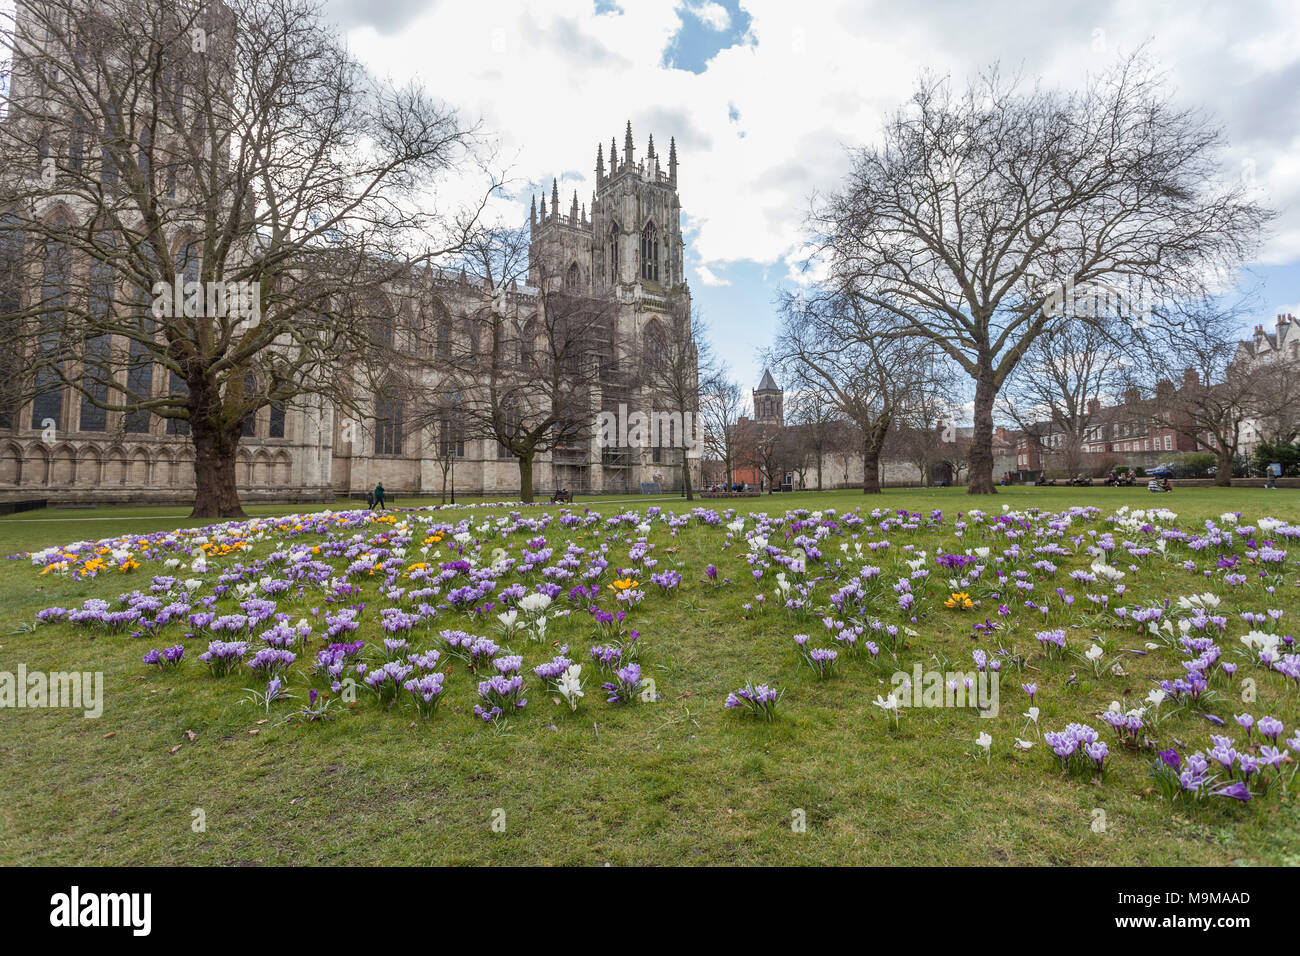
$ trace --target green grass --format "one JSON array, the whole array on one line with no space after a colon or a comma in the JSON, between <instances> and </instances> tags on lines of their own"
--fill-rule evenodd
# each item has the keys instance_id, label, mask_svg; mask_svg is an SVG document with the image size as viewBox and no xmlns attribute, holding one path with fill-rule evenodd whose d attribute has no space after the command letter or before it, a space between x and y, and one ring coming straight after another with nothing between
<instances>
[{"instance_id":1,"label":"green grass","mask_svg":"<svg viewBox=\"0 0 1300 956\"><path fill-rule=\"evenodd\" d=\"M1294 792L1251 802L1167 803L1147 789L1148 755L1117 753L1102 782L1062 775L1041 743L1026 754L1009 746L1025 732L1019 674L1005 674L996 720L953 709L906 710L896 731L871 700L888 690L889 671L850 661L828 681L817 681L793 652L792 633L822 633L818 620L796 621L774 611L748 619L741 607L756 591L737 545L720 553L721 532L692 526L672 540L659 524L651 534L661 569L682 561L682 592L663 598L653 589L632 616L646 643L645 670L665 699L621 708L605 704L593 669L584 666L587 696L576 714L554 705L530 671L555 651L523 646L531 694L526 712L495 731L472 718L474 678L457 663L447 680L448 701L432 721L417 721L409 705L387 713L366 698L331 724L285 724L238 700L252 678L213 679L196 665L161 674L140 664L143 651L163 643L57 625L16 633L41 608L145 587L158 566L83 582L37 574L25 560L0 564L0 670L103 670L106 704L100 720L61 710L0 710L0 761L10 771L0 815L0 862L8 864L195 864L534 863L567 864L1300 864L1300 824ZM1300 520L1300 493L1254 489L1181 489L1160 497L1140 489L1011 488L990 499L970 499L958 489L784 495L697 503L778 513L792 507L944 509L944 536L893 534L889 574L903 542L957 547L950 516L966 508L1171 507L1185 529L1228 510ZM1110 734L1094 715L1113 699L1141 700L1153 679L1178 670L1177 656L1166 650L1125 663L1129 675L1097 679L1078 662L1042 660L1027 618L1008 642L1029 653L1039 683L1043 730L1081 719ZM88 512L36 512L0 519L0 554L11 554L75 540L201 524L173 518L181 509L107 508ZM970 637L973 618L938 608L922 621L899 665L944 658L967 670L971 648L997 645ZM778 719L768 725L723 709L725 694L750 679L786 688ZM1175 597L1206 589L1205 579L1157 561L1129 582L1135 595ZM1267 601L1256 586L1224 598L1226 612L1282 607L1290 624L1300 617L1294 548L1282 591ZM1273 712L1295 730L1300 703L1275 677L1262 677L1255 716ZM1161 747L1177 739L1202 748L1213 728L1201 718L1182 713L1159 725ZM585 613L555 622L550 637L575 644L576 660L592 641ZM715 590L697 580L710 561L736 583ZM982 730L995 737L991 763L973 742ZM1227 698L1211 708L1228 719L1246 706ZM1114 631L1115 647L1142 646L1132 631ZM287 506L249 508L261 516L308 510ZM1221 644L1229 656L1242 624L1235 620ZM574 505L611 512L629 505L597 501ZM554 524L546 536L560 550L569 535ZM1071 630L1071 645L1084 647L1093 631ZM1106 812L1106 833L1089 828L1098 808ZM497 808L505 811L504 833L488 826ZM791 831L796 809L806 814L806 833ZM207 817L204 833L191 829L196 808ZM358 634L375 641L373 617ZM290 691L306 695L300 676Z\"/></svg>"}]
</instances>

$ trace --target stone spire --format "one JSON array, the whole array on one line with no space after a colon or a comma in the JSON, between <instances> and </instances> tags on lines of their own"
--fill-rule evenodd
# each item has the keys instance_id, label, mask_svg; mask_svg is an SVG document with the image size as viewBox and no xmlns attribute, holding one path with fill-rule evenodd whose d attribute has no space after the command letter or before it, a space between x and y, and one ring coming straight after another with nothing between
<instances>
[{"instance_id":1,"label":"stone spire","mask_svg":"<svg viewBox=\"0 0 1300 956\"><path fill-rule=\"evenodd\" d=\"M558 184L557 180L553 178L552 203L552 215L558 215L559 204L558 193Z\"/></svg>"},{"instance_id":2,"label":"stone spire","mask_svg":"<svg viewBox=\"0 0 1300 956\"><path fill-rule=\"evenodd\" d=\"M530 214L530 228L535 228L537 224L537 203L536 196L532 196L532 200Z\"/></svg>"},{"instance_id":3,"label":"stone spire","mask_svg":"<svg viewBox=\"0 0 1300 956\"><path fill-rule=\"evenodd\" d=\"M626 127L624 149L624 160L626 166L633 166L633 155L634 151L631 124L629 120Z\"/></svg>"},{"instance_id":4,"label":"stone spire","mask_svg":"<svg viewBox=\"0 0 1300 956\"><path fill-rule=\"evenodd\" d=\"M602 144L598 143L598 149L596 167L596 181L598 185L602 183L605 175L603 152L603 148Z\"/></svg>"},{"instance_id":5,"label":"stone spire","mask_svg":"<svg viewBox=\"0 0 1300 956\"><path fill-rule=\"evenodd\" d=\"M570 223L576 225L577 221L579 206L576 189L573 194L569 215Z\"/></svg>"},{"instance_id":6,"label":"stone spire","mask_svg":"<svg viewBox=\"0 0 1300 956\"><path fill-rule=\"evenodd\" d=\"M677 165L678 165L675 146L675 137L670 138L670 147L668 163L669 173L669 183L675 187L677 183Z\"/></svg>"}]
</instances>

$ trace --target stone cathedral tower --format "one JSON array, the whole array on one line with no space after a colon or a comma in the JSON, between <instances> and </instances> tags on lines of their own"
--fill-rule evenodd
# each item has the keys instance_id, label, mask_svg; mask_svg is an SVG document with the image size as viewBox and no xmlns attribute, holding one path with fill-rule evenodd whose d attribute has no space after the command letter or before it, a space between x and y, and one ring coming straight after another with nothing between
<instances>
[{"instance_id":1,"label":"stone cathedral tower","mask_svg":"<svg viewBox=\"0 0 1300 956\"><path fill-rule=\"evenodd\" d=\"M530 214L529 285L536 290L545 282L560 282L565 290L617 302L610 332L611 354L593 398L593 413L653 409L656 398L647 384L636 381L645 356L667 345L670 336L682 329L680 306L690 315L690 292L684 276L680 202L677 190L678 163L675 140L670 140L666 159L657 151L651 135L643 158L636 158L630 121L626 126L621 154L612 139L607 156L602 143L596 147L595 188L589 209L573 192L566 211L555 179L549 196L534 201ZM592 447L579 443L556 451L553 461L557 481L575 487L647 491L676 485L685 452L681 447Z\"/></svg>"},{"instance_id":2,"label":"stone cathedral tower","mask_svg":"<svg viewBox=\"0 0 1300 956\"><path fill-rule=\"evenodd\" d=\"M686 292L677 177L678 166L675 141L671 139L666 160L657 151L651 135L643 158L636 160L630 121L626 127L621 155L611 139L608 160L602 144L598 144L595 170L596 192L592 195L590 213L574 191L567 212L562 210L558 182L553 180L549 206L545 196L532 204L529 284L536 286L547 273L562 277L567 288L599 295L610 295L625 303L642 303L651 309L664 306L666 295Z\"/></svg>"}]
</instances>

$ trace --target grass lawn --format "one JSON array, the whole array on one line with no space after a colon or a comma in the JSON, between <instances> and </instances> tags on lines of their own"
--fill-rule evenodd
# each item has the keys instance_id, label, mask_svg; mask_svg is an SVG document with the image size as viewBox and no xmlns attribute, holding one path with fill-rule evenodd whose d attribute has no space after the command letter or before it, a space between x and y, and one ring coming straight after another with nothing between
<instances>
[{"instance_id":1,"label":"grass lawn","mask_svg":"<svg viewBox=\"0 0 1300 956\"><path fill-rule=\"evenodd\" d=\"M209 636L186 640L186 661L174 671L144 666L145 651L182 642L186 623L141 638L58 622L31 627L38 610L148 589L153 575L195 576L148 559L129 575L110 568L91 580L41 572L26 559L0 562L0 671L103 671L104 711L98 720L69 709L0 709L0 760L9 772L0 814L0 863L11 864L954 864L1106 865L1300 864L1299 780L1245 803L1219 797L1169 801L1151 785L1152 752L1124 749L1098 715L1115 699L1136 708L1158 680L1183 675L1182 653L1165 645L1139 656L1152 637L1095 608L1084 593L1107 594L1110 608L1175 601L1166 618L1178 620L1177 598L1210 590L1221 597L1223 659L1241 664L1236 678L1216 677L1205 700L1180 710L1170 700L1142 736L1184 754L1209 747L1211 732L1246 740L1232 715L1278 716L1291 737L1300 727L1297 686L1244 657L1242 613L1282 609L1281 634L1296 634L1300 610L1300 539L1266 582L1238 542L1244 584L1228 584L1213 552L1171 547L1171 558L1117 556L1126 593L1068 578L1089 565L1089 531L1154 547L1158 533L1117 529L1106 519L1119 507L1173 509L1179 517L1161 525L1200 534L1225 511L1300 523L1300 492L1201 488L1154 496L1144 489L1014 487L978 500L957 489L892 489L875 497L847 491L694 502L723 514L720 524L654 522L647 536L658 571L677 569L683 583L665 596L630 556L637 523L562 528L558 515L650 508L689 514L681 498L588 501L516 510L526 518L555 515L549 526L488 539L479 524L511 508L420 512L437 523L469 521L481 565L500 547L518 559L528 541L543 536L558 562L570 541L589 550L609 545L599 605L612 610L614 570L635 567L646 599L627 616L640 635L640 659L661 700L609 705L588 649L599 642L592 616L560 594L551 608L575 608L549 621L545 644L499 634L494 612L474 618L445 606L412 633L412 648L443 648L444 702L432 719L420 719L407 692L387 711L367 691L329 723L283 722L323 681L307 672L323 642L325 613L365 600L356 637L381 646L384 573L353 575L362 597L327 605L320 587L277 597L292 621L322 610L286 684L296 699L263 709L240 701L252 672L214 679L197 660ZM820 680L796 652L797 632L828 648L829 596L864 564L880 566L882 587L862 619L908 626L891 584L910 573L906 544L928 552L916 631L892 660L841 656L835 674ZM794 617L775 601L775 559L757 583L745 558L754 518L727 544L728 509L780 517L789 509L859 509L873 533L841 525L817 543L828 566L809 560L812 613ZM997 634L974 633L973 624L998 617L998 600L971 586L980 606L964 612L943 607L953 573L935 564L938 552L991 547L984 584L1011 540L990 527L1003 508L1040 510L1015 540L1025 555L1003 566L1030 571L1034 599L1051 607L1049 622L1016 600ZM0 518L0 556L73 542L199 526L180 509L142 507L33 512ZM1024 658L1023 671L1004 663L996 718L960 708L906 708L895 725L875 703L895 670L970 670L974 648ZM523 655L528 707L488 725L473 716L478 680L437 635L445 627L487 636ZM1043 733L1079 721L1097 728L1111 748L1104 775L1064 773L1026 718L1025 681L1036 681ZM586 695L575 712L557 703L531 670L560 652L582 663ZM200 595L210 595L220 571L263 560L289 545L320 545L327 535L312 532L253 541L251 549L212 559ZM723 707L726 696L749 680L785 689L770 723ZM335 540L364 535L359 551L395 546L393 525L370 522L329 532ZM402 564L456 560L450 536L419 553L426 527L416 527ZM1031 548L1052 542L1072 552L1051 576L1033 569ZM1102 509L1053 536L1041 515L1078 506ZM880 530L875 508L917 512L921 528ZM1068 652L1047 658L1033 635L1042 628L1067 628ZM262 506L249 512L265 519L324 508ZM975 507L989 514L957 537L957 513ZM769 542L789 554L788 521L769 531ZM1081 653L1095 640L1106 651L1098 674ZM854 535L891 546L853 556ZM1245 676L1258 684L1257 702L1240 700ZM233 593L217 604L223 614L239 611ZM975 740L984 731L994 738L988 757ZM762 590L768 610L744 610ZM330 561L342 576L355 554ZM723 584L702 581L711 563ZM1201 711L1228 721L1218 729ZM1065 608L1057 586L1076 599Z\"/></svg>"}]
</instances>

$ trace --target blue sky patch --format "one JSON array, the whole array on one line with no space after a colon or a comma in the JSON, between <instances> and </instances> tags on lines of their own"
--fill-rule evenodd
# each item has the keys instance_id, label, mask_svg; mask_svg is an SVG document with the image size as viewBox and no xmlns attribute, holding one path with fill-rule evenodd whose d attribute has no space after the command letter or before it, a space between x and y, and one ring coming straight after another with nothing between
<instances>
[{"instance_id":1,"label":"blue sky patch","mask_svg":"<svg viewBox=\"0 0 1300 956\"><path fill-rule=\"evenodd\" d=\"M685 70L697 74L705 72L709 61L720 51L746 43L751 24L751 16L739 7L738 0L690 0L678 7L682 21L682 27L671 39L663 54L663 65L668 68Z\"/></svg>"}]
</instances>

